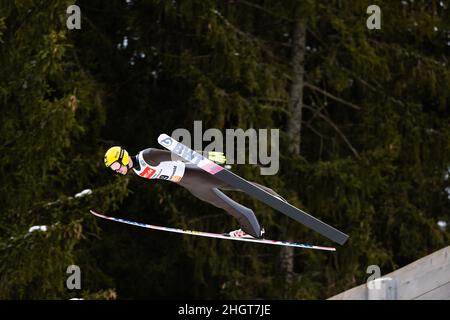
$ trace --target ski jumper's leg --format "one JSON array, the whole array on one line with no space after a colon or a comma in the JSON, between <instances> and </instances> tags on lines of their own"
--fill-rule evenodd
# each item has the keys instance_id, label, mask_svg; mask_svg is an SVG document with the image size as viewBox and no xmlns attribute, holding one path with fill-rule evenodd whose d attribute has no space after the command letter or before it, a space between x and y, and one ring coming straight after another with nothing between
<instances>
[{"instance_id":1,"label":"ski jumper's leg","mask_svg":"<svg viewBox=\"0 0 450 320\"><path fill-rule=\"evenodd\" d=\"M243 191L230 185L229 185L213 175L212 175L192 164L186 164L185 174L182 179L178 184L186 188L196 197L215 206L223 209L228 213L238 219L242 230L253 236L260 237L260 226L252 210L241 205L230 198L220 191L219 189L227 191ZM252 181L251 183L261 188L267 192L280 199L287 202L283 197L271 189Z\"/></svg>"},{"instance_id":2,"label":"ski jumper's leg","mask_svg":"<svg viewBox=\"0 0 450 320\"><path fill-rule=\"evenodd\" d=\"M242 230L256 238L261 238L261 228L255 215L252 210L240 204L233 200L216 188L208 188L200 187L193 189L188 188L189 191L195 196L201 200L209 203L215 206L224 210L229 214L236 218L238 221Z\"/></svg>"}]
</instances>

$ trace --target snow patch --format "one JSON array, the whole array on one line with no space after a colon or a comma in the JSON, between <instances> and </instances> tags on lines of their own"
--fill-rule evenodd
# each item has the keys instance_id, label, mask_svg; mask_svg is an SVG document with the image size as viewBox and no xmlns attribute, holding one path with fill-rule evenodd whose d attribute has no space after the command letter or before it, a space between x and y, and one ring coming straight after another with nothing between
<instances>
[{"instance_id":1,"label":"snow patch","mask_svg":"<svg viewBox=\"0 0 450 320\"><path fill-rule=\"evenodd\" d=\"M437 222L437 224L442 231L445 231L447 227L447 223L448 222L444 221L441 220Z\"/></svg>"},{"instance_id":2,"label":"snow patch","mask_svg":"<svg viewBox=\"0 0 450 320\"><path fill-rule=\"evenodd\" d=\"M29 228L28 232L31 233L37 231L41 231L46 232L47 230L47 226L45 225L41 225L43 226L33 226Z\"/></svg>"},{"instance_id":3,"label":"snow patch","mask_svg":"<svg viewBox=\"0 0 450 320\"><path fill-rule=\"evenodd\" d=\"M92 193L92 190L90 189L86 189L82 191L74 195L76 196L73 197L78 198L83 197L89 195L93 194Z\"/></svg>"}]
</instances>

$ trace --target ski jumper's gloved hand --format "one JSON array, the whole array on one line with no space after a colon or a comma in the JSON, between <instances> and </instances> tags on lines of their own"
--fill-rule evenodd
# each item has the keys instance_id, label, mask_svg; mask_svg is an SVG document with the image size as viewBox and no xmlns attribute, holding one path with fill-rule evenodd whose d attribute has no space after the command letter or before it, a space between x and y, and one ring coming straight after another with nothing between
<instances>
[{"instance_id":1,"label":"ski jumper's gloved hand","mask_svg":"<svg viewBox=\"0 0 450 320\"><path fill-rule=\"evenodd\" d=\"M204 152L203 156L214 162L219 164L223 164L226 162L226 158L223 152L211 151L204 151Z\"/></svg>"}]
</instances>

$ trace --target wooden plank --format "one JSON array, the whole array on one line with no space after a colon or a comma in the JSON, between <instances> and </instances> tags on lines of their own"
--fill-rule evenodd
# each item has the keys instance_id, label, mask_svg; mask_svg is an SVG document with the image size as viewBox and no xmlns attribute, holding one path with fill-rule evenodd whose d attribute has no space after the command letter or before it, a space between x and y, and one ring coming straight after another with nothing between
<instances>
[{"instance_id":1,"label":"wooden plank","mask_svg":"<svg viewBox=\"0 0 450 320\"><path fill-rule=\"evenodd\" d=\"M450 246L442 249L420 259L402 268L383 276L384 277L390 277L395 279L397 284L397 299L401 300L424 299L450 299L450 288L449 284L450 278ZM334 296L328 299L335 300L365 300L368 296L368 291L366 283L346 291Z\"/></svg>"},{"instance_id":2,"label":"wooden plank","mask_svg":"<svg viewBox=\"0 0 450 320\"><path fill-rule=\"evenodd\" d=\"M416 300L450 300L450 281L443 285L421 295L413 299Z\"/></svg>"}]
</instances>

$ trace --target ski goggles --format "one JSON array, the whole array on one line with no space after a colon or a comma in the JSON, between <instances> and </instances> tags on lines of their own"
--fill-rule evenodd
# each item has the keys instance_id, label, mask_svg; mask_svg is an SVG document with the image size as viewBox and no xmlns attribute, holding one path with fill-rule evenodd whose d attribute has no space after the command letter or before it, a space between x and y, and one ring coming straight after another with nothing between
<instances>
[{"instance_id":1,"label":"ski goggles","mask_svg":"<svg viewBox=\"0 0 450 320\"><path fill-rule=\"evenodd\" d=\"M110 165L110 168L115 171L119 170L122 166L123 164L118 160L114 162Z\"/></svg>"}]
</instances>

